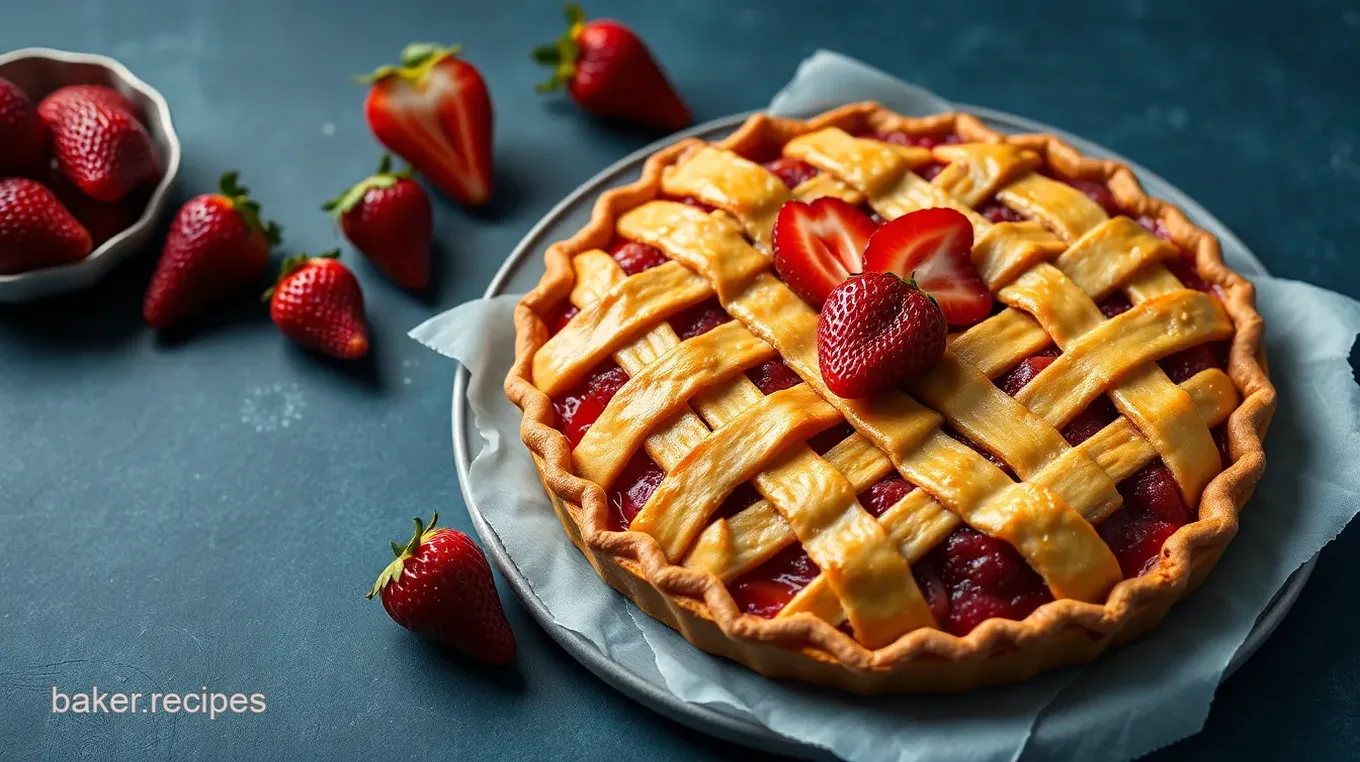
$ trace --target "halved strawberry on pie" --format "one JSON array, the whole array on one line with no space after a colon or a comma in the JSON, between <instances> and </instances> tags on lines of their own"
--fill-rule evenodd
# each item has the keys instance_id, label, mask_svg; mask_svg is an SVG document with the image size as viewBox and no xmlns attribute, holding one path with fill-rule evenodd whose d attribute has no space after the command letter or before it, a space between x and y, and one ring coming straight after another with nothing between
<instances>
[{"instance_id":1,"label":"halved strawberry on pie","mask_svg":"<svg viewBox=\"0 0 1360 762\"><path fill-rule=\"evenodd\" d=\"M774 268L788 287L813 308L819 310L832 290L850 276L863 271L863 254L870 238L877 226L865 212L841 199L833 197L820 197L811 202L789 201L780 208L773 231L772 243Z\"/></svg>"},{"instance_id":2,"label":"halved strawberry on pie","mask_svg":"<svg viewBox=\"0 0 1360 762\"><path fill-rule=\"evenodd\" d=\"M935 299L950 326L959 327L971 325L988 317L992 308L992 298L972 262L973 228L967 217L952 208L940 207L914 211L881 226L871 236L864 254L864 270L893 273L905 280L914 280L917 287Z\"/></svg>"}]
</instances>

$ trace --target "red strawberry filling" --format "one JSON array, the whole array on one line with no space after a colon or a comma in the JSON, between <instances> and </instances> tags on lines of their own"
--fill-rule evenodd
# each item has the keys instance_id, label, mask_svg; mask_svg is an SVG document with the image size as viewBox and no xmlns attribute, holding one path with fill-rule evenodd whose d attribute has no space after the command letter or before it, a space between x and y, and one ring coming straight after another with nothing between
<instances>
[{"instance_id":1,"label":"red strawberry filling","mask_svg":"<svg viewBox=\"0 0 1360 762\"><path fill-rule=\"evenodd\" d=\"M994 465L1001 469L1010 479L1015 480L1016 476L1012 469L999 458L995 455L980 446L967 437L945 425L942 430L950 437L974 450Z\"/></svg>"},{"instance_id":2,"label":"red strawberry filling","mask_svg":"<svg viewBox=\"0 0 1360 762\"><path fill-rule=\"evenodd\" d=\"M550 333L554 335L562 330L572 318L580 312L580 309L566 301L559 305L549 314L545 320L545 324L548 326Z\"/></svg>"},{"instance_id":3,"label":"red strawberry filling","mask_svg":"<svg viewBox=\"0 0 1360 762\"><path fill-rule=\"evenodd\" d=\"M664 473L641 448L619 474L613 486L608 493L610 528L615 531L625 531L633 519L651 496L664 477Z\"/></svg>"},{"instance_id":4,"label":"red strawberry filling","mask_svg":"<svg viewBox=\"0 0 1360 762\"><path fill-rule=\"evenodd\" d=\"M675 197L666 199L681 203L701 210L707 213L715 210L715 207L692 197L684 196L686 197Z\"/></svg>"},{"instance_id":5,"label":"red strawberry filling","mask_svg":"<svg viewBox=\"0 0 1360 762\"><path fill-rule=\"evenodd\" d=\"M1002 376L996 379L995 384L1009 395L1013 397L1036 376L1056 359L1060 353L1057 347L1050 347L1023 361L1010 371Z\"/></svg>"},{"instance_id":6,"label":"red strawberry filling","mask_svg":"<svg viewBox=\"0 0 1360 762\"><path fill-rule=\"evenodd\" d=\"M962 143L962 139L958 134L912 135L902 130L890 130L892 131L868 132L861 133L856 136L875 139L892 144L930 149L940 145Z\"/></svg>"},{"instance_id":7,"label":"red strawberry filling","mask_svg":"<svg viewBox=\"0 0 1360 762\"><path fill-rule=\"evenodd\" d=\"M598 367L581 382L553 403L562 431L574 449L586 432L600 416L611 399L630 377L626 372L610 361Z\"/></svg>"},{"instance_id":8,"label":"red strawberry filling","mask_svg":"<svg viewBox=\"0 0 1360 762\"><path fill-rule=\"evenodd\" d=\"M722 308L717 300L709 300L682 311L671 317L669 322L681 340L686 340L707 332L732 319Z\"/></svg>"},{"instance_id":9,"label":"red strawberry filling","mask_svg":"<svg viewBox=\"0 0 1360 762\"><path fill-rule=\"evenodd\" d=\"M1119 414L1108 397L1101 395L1074 417L1060 432L1072 447L1078 445L1117 419ZM1016 396L1022 389L1060 355L1055 347L1022 361L1017 367L996 380L996 385L1011 396Z\"/></svg>"},{"instance_id":10,"label":"red strawberry filling","mask_svg":"<svg viewBox=\"0 0 1360 762\"><path fill-rule=\"evenodd\" d=\"M1179 490L1170 472L1160 460L1156 460L1119 484L1118 489L1125 502L1124 507L1114 513L1098 526L1097 531L1114 553L1126 578L1138 576L1155 567L1165 541L1180 527L1195 518L1181 498Z\"/></svg>"},{"instance_id":11,"label":"red strawberry filling","mask_svg":"<svg viewBox=\"0 0 1360 762\"><path fill-rule=\"evenodd\" d=\"M1207 293L1211 293L1221 298L1221 294L1201 277L1195 268L1191 259L1187 255L1180 258L1169 259L1163 262L1167 268L1188 288Z\"/></svg>"},{"instance_id":12,"label":"red strawberry filling","mask_svg":"<svg viewBox=\"0 0 1360 762\"><path fill-rule=\"evenodd\" d=\"M916 169L914 172L927 181L933 181L944 169L948 165L938 162L931 162Z\"/></svg>"},{"instance_id":13,"label":"red strawberry filling","mask_svg":"<svg viewBox=\"0 0 1360 762\"><path fill-rule=\"evenodd\" d=\"M1168 230L1162 221L1158 218L1143 215L1137 218L1138 223L1162 240L1173 243L1172 238Z\"/></svg>"},{"instance_id":14,"label":"red strawberry filling","mask_svg":"<svg viewBox=\"0 0 1360 762\"><path fill-rule=\"evenodd\" d=\"M1132 308L1132 304L1128 297L1122 292L1117 291L1112 293L1100 302L1098 306L1102 313L1107 318L1112 318L1127 311Z\"/></svg>"},{"instance_id":15,"label":"red strawberry filling","mask_svg":"<svg viewBox=\"0 0 1360 762\"><path fill-rule=\"evenodd\" d=\"M611 255L627 275L631 276L666 263L668 259L661 250L647 244L618 239L609 247Z\"/></svg>"},{"instance_id":16,"label":"red strawberry filling","mask_svg":"<svg viewBox=\"0 0 1360 762\"><path fill-rule=\"evenodd\" d=\"M729 589L739 609L746 613L768 618L775 616L788 602L792 597L820 574L820 570L800 544L793 544L764 563L731 583Z\"/></svg>"},{"instance_id":17,"label":"red strawberry filling","mask_svg":"<svg viewBox=\"0 0 1360 762\"><path fill-rule=\"evenodd\" d=\"M964 635L988 618L1022 619L1039 606L1054 599L1040 576L1032 570L1016 550L1005 541L987 536L968 527L959 527L917 564L916 576L929 603L943 629L957 635ZM930 587L937 596L941 588L948 594L945 601L931 601Z\"/></svg>"},{"instance_id":18,"label":"red strawberry filling","mask_svg":"<svg viewBox=\"0 0 1360 762\"><path fill-rule=\"evenodd\" d=\"M916 487L896 474L891 474L872 485L858 496L859 503L871 514L877 518L908 495Z\"/></svg>"},{"instance_id":19,"label":"red strawberry filling","mask_svg":"<svg viewBox=\"0 0 1360 762\"><path fill-rule=\"evenodd\" d=\"M789 189L793 189L802 183L818 175L820 171L816 167L797 159L785 157L781 157L762 164L768 170L777 176Z\"/></svg>"},{"instance_id":20,"label":"red strawberry filling","mask_svg":"<svg viewBox=\"0 0 1360 762\"><path fill-rule=\"evenodd\" d=\"M1211 368L1222 368L1223 364L1219 351L1221 345L1217 343L1209 343L1195 346L1161 359L1158 364L1174 383L1180 384L1202 371Z\"/></svg>"},{"instance_id":21,"label":"red strawberry filling","mask_svg":"<svg viewBox=\"0 0 1360 762\"><path fill-rule=\"evenodd\" d=\"M1018 222L1023 221L1027 218L1020 213L1006 206L995 200L990 200L979 206L976 211L993 224L999 224L1005 222Z\"/></svg>"},{"instance_id":22,"label":"red strawberry filling","mask_svg":"<svg viewBox=\"0 0 1360 762\"><path fill-rule=\"evenodd\" d=\"M1105 184L1097 182L1084 180L1062 180L1068 185L1082 192L1101 207L1111 217L1121 215L1122 211L1112 193Z\"/></svg>"},{"instance_id":23,"label":"red strawberry filling","mask_svg":"<svg viewBox=\"0 0 1360 762\"><path fill-rule=\"evenodd\" d=\"M1064 426L1060 433L1070 445L1077 446L1103 429L1118 418L1120 414L1111 401L1107 396L1102 395L1093 400L1087 407Z\"/></svg>"},{"instance_id":24,"label":"red strawberry filling","mask_svg":"<svg viewBox=\"0 0 1360 762\"><path fill-rule=\"evenodd\" d=\"M823 431L809 438L806 443L808 447L818 454L822 455L855 433L853 427L847 423L843 423Z\"/></svg>"},{"instance_id":25,"label":"red strawberry filling","mask_svg":"<svg viewBox=\"0 0 1360 762\"><path fill-rule=\"evenodd\" d=\"M767 361L747 371L748 378L766 395L789 388L801 382L801 378L780 359L776 358Z\"/></svg>"},{"instance_id":26,"label":"red strawberry filling","mask_svg":"<svg viewBox=\"0 0 1360 762\"><path fill-rule=\"evenodd\" d=\"M721 518L726 519L731 518L761 499L760 495L751 482L744 482L731 492L714 514L715 519Z\"/></svg>"}]
</instances>

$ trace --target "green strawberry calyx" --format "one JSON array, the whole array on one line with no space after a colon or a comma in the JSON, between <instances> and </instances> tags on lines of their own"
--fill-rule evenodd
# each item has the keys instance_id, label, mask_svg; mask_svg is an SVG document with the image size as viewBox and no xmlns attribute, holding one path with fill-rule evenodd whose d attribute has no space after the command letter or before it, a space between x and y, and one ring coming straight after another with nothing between
<instances>
[{"instance_id":1,"label":"green strawberry calyx","mask_svg":"<svg viewBox=\"0 0 1360 762\"><path fill-rule=\"evenodd\" d=\"M398 582L403 572L406 561L411 558L419 551L420 547L436 533L436 526L438 518L438 513L434 512L428 525L424 525L419 517L413 519L415 529L411 540L404 546L399 545L395 542L390 543L395 557L379 576L373 588L367 593L366 598L371 599L377 595L387 584Z\"/></svg>"},{"instance_id":2,"label":"green strawberry calyx","mask_svg":"<svg viewBox=\"0 0 1360 762\"><path fill-rule=\"evenodd\" d=\"M369 190L390 188L402 179L409 179L412 175L411 168L396 171L392 171L392 160L390 155L384 154L381 159L376 173L353 186L337 197L323 204L322 209L330 213L337 222L347 213L360 203Z\"/></svg>"},{"instance_id":3,"label":"green strawberry calyx","mask_svg":"<svg viewBox=\"0 0 1360 762\"><path fill-rule=\"evenodd\" d=\"M312 255L301 253L285 258L281 265L279 274L275 284L265 291L261 301L268 303L284 280L297 271L301 269L309 262L316 259L338 259L340 255L339 249L333 249L317 255Z\"/></svg>"},{"instance_id":4,"label":"green strawberry calyx","mask_svg":"<svg viewBox=\"0 0 1360 762\"><path fill-rule=\"evenodd\" d=\"M922 292L936 309L939 310L939 304L935 297L920 287L915 278L915 271L905 280L906 284L911 288Z\"/></svg>"},{"instance_id":5,"label":"green strawberry calyx","mask_svg":"<svg viewBox=\"0 0 1360 762\"><path fill-rule=\"evenodd\" d=\"M561 88L572 80L576 72L576 65L581 53L580 46L577 40L586 23L586 16L582 7L576 3L570 3L565 8L565 15L569 30L555 42L537 47L532 52L532 58L537 64L553 67L553 73L550 79L536 86L536 91L540 93L552 92Z\"/></svg>"},{"instance_id":6,"label":"green strawberry calyx","mask_svg":"<svg viewBox=\"0 0 1360 762\"><path fill-rule=\"evenodd\" d=\"M433 67L446 58L459 54L463 48L461 44L445 46L436 43L422 42L412 42L402 49L400 65L383 65L367 75L356 77L356 81L362 84L374 84L392 76L397 76L414 83L422 82Z\"/></svg>"},{"instance_id":7,"label":"green strawberry calyx","mask_svg":"<svg viewBox=\"0 0 1360 762\"><path fill-rule=\"evenodd\" d=\"M233 209L243 218L250 229L262 234L271 246L279 245L281 241L282 227L273 221L263 222L260 216L260 205L250 197L248 187L240 185L237 171L228 171L221 176L219 184L220 195L228 200Z\"/></svg>"}]
</instances>

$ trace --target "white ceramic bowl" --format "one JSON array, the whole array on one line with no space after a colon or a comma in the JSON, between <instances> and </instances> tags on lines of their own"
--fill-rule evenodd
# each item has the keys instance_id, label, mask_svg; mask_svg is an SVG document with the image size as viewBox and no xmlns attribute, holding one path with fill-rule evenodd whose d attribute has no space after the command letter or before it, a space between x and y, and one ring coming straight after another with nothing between
<instances>
[{"instance_id":1,"label":"white ceramic bowl","mask_svg":"<svg viewBox=\"0 0 1360 762\"><path fill-rule=\"evenodd\" d=\"M27 48L0 55L0 76L15 83L36 102L60 87L77 84L97 84L109 86L126 96L139 108L141 117L156 146L164 173L151 195L142 214L130 227L108 240L79 262L10 275L0 275L0 302L24 302L63 292L79 290L91 286L119 263L151 245L157 221L163 213L181 161L181 146L173 127L169 106L162 95L134 75L120 63L107 57L41 48Z\"/></svg>"}]
</instances>

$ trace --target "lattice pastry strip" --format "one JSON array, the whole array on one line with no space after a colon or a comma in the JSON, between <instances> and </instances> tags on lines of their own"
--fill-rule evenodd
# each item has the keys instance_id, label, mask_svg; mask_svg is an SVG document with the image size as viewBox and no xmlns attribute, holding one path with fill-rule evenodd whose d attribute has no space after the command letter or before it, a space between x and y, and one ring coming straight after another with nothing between
<instances>
[{"instance_id":1,"label":"lattice pastry strip","mask_svg":"<svg viewBox=\"0 0 1360 762\"><path fill-rule=\"evenodd\" d=\"M724 580L734 579L796 541L791 532L767 515L748 509L732 519L713 523L696 544L686 564L710 571ZM914 490L878 518L909 562L916 562L961 524L957 518L943 509L924 490ZM1121 417L1077 447L1091 458L1115 481L1124 480L1158 456L1134 424ZM1230 379L1221 370L1211 369L1197 374L1183 385L1203 419L1216 426L1224 421L1240 401ZM814 579L787 604L784 610L791 613L806 612L836 624L844 618L838 599L822 578ZM826 458L855 481L854 473L863 474L855 484L870 484L893 470L882 454L841 451L848 441L826 453ZM1097 524L1104 516L1088 513L1085 518Z\"/></svg>"},{"instance_id":2,"label":"lattice pastry strip","mask_svg":"<svg viewBox=\"0 0 1360 762\"><path fill-rule=\"evenodd\" d=\"M708 278L729 313L778 349L788 365L893 460L904 477L930 492L971 525L1014 544L1057 595L1084 600L1097 600L1121 577L1113 555L1082 517L1050 490L1034 483L1016 484L980 455L938 431L939 415L901 394L886 394L871 400L846 400L828 392L817 369L815 343L815 314L777 279L761 274L740 290L720 281L719 263L759 255L742 239L724 238L725 248L693 246L693 241L712 241L725 213L707 214L675 202L653 201L631 210L619 218L618 231L623 237L655 246Z\"/></svg>"},{"instance_id":3,"label":"lattice pastry strip","mask_svg":"<svg viewBox=\"0 0 1360 762\"><path fill-rule=\"evenodd\" d=\"M1073 508L1102 517L1121 502L1111 481L1090 460L1070 449L1058 433L971 369L947 356L938 368L911 388L914 394L945 414L956 428L1015 468L1022 478L1034 480L1056 490ZM1032 170L1038 162L1036 155L1005 146L978 144L970 146L950 146L949 156L973 156L992 170L969 172L953 185L977 188L984 198L994 192L1001 179ZM824 131L792 141L790 153L840 171L868 152L884 163L896 156L877 141L857 141L834 131ZM699 152L710 184L720 186L736 177L766 171L737 155L708 147ZM1032 222L1010 226L1018 229L1017 245L995 244L1001 256L1033 249L1055 256L1063 250L1060 242L1055 249L1031 234L1035 230L1056 244L1054 237ZM694 189L671 182L674 178L691 176L682 160L681 168L667 174L663 186L668 194L680 195ZM722 207L739 218L748 230L761 220L743 217L749 208L761 208L765 205L751 201ZM707 198L715 200L739 194L712 190ZM743 179L742 189L760 185ZM1052 466L1048 473L1035 477L1044 466Z\"/></svg>"},{"instance_id":4,"label":"lattice pastry strip","mask_svg":"<svg viewBox=\"0 0 1360 762\"><path fill-rule=\"evenodd\" d=\"M1095 306L1083 292L1099 297L1141 270L1152 272L1143 281L1157 284L1163 294L1173 278L1155 263L1176 253L1130 220L1109 220L1102 209L1077 189L1029 171L1036 165L1031 153L1011 146L982 144L936 147L936 156L952 162L925 190L909 171L893 186L875 175L876 187L889 189L876 197L871 188L861 185L863 174L855 170L862 143L831 127L796 139L786 146L785 154L812 161L847 184L865 192L874 208L886 217L894 217L917 206L937 205L942 196L964 205L951 191L959 191L971 202L993 194L1008 205L1039 220L1073 246L1057 257L1058 271L1075 275L1079 285L1042 303L1049 310L1081 311ZM1140 423L1174 475L1186 501L1193 506L1203 488L1218 470L1217 455L1207 428L1194 414L1193 407L1156 366L1137 370L1121 366L1105 376L1117 408ZM1048 267L1042 259L1057 250L1042 234L1025 228L1000 231L974 216L973 225L980 234L974 257L989 286L995 289L1020 273ZM960 348L966 357L977 354L967 343ZM1114 383L1117 375L1134 373L1127 382ZM1125 384L1137 384L1136 389L1122 390ZM1214 327L1227 324L1225 316Z\"/></svg>"},{"instance_id":5,"label":"lattice pastry strip","mask_svg":"<svg viewBox=\"0 0 1360 762\"><path fill-rule=\"evenodd\" d=\"M913 629L934 623L906 564L883 529L857 503L855 491L836 470L801 444L779 448L840 420L840 415L802 385L765 397L742 375L725 382L708 378L717 385L690 400L719 432L711 435L683 402L677 408L685 412L647 438L647 450L668 475L629 527L655 536L669 556L678 556L714 507L735 485L750 478L795 530L850 614L851 623L861 643L882 645ZM654 367L683 367L685 363L672 357L692 353L695 341L721 330L722 326L681 345L670 326L662 323L636 344L616 352L615 359L630 375L640 379ZM648 271L624 280L622 270L602 251L577 256L577 282L572 301L584 307ZM673 409L672 402L649 396L658 407L650 412L625 409L639 398L628 390L631 377L580 443L594 435L605 441L627 436L628 420L667 420L660 411ZM747 455L759 449L748 441L736 446L734 438L757 439L779 423L784 425L756 456L740 464L724 455L731 452ZM745 330L734 323L719 335L743 342ZM577 445L578 468L586 468L584 454ZM764 468L752 476L753 463Z\"/></svg>"}]
</instances>

